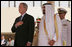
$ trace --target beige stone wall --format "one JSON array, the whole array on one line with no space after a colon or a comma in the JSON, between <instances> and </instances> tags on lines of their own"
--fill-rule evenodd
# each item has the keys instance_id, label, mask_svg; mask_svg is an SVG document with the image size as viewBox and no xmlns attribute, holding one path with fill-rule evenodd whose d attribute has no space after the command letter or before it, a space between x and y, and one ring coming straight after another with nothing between
<instances>
[{"instance_id":1,"label":"beige stone wall","mask_svg":"<svg viewBox=\"0 0 72 47\"><path fill-rule=\"evenodd\" d=\"M1 8L1 32L11 32L11 28L13 24L16 17L20 16L19 11L18 13L18 8L12 7L14 8L9 7L11 8ZM41 7L29 7L27 13L33 16L35 19L35 21L37 17L41 17L40 18L43 16L42 12ZM69 8L65 8L68 12L66 16L66 19L69 19L71 22L71 9ZM57 8L58 8L60 7L55 7L55 13L57 13Z\"/></svg>"}]
</instances>

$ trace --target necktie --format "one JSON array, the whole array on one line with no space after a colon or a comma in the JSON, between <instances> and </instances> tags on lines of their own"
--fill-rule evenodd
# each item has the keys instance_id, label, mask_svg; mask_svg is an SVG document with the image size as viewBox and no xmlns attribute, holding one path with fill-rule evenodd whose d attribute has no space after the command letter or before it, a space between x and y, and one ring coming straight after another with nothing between
<instances>
[{"instance_id":1,"label":"necktie","mask_svg":"<svg viewBox=\"0 0 72 47\"><path fill-rule=\"evenodd\" d=\"M22 20L22 16L18 19L21 21Z\"/></svg>"}]
</instances>

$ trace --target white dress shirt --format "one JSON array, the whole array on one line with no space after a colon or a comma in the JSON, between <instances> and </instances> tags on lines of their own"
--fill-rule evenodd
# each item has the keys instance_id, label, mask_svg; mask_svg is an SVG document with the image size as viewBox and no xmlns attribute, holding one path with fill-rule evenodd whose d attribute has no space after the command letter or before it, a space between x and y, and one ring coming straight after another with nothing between
<instances>
[{"instance_id":1,"label":"white dress shirt","mask_svg":"<svg viewBox=\"0 0 72 47\"><path fill-rule=\"evenodd\" d=\"M4 39L2 40L1 41L1 45L5 44L5 41L4 43L5 39Z\"/></svg>"}]
</instances>

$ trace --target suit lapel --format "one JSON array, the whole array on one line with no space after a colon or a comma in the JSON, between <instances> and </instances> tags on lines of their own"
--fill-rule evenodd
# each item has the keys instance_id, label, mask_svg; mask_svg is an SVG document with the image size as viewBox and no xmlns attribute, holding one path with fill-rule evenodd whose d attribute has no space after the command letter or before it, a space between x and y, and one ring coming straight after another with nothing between
<instances>
[{"instance_id":1,"label":"suit lapel","mask_svg":"<svg viewBox=\"0 0 72 47\"><path fill-rule=\"evenodd\" d=\"M24 21L26 17L27 14L26 13L22 19L22 21Z\"/></svg>"}]
</instances>

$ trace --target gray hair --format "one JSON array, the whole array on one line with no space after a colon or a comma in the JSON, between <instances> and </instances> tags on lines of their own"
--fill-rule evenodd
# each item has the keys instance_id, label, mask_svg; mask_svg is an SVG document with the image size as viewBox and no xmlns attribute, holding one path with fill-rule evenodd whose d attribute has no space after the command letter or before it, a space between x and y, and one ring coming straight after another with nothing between
<instances>
[{"instance_id":1,"label":"gray hair","mask_svg":"<svg viewBox=\"0 0 72 47\"><path fill-rule=\"evenodd\" d=\"M28 8L28 5L25 3L21 3L19 4L23 4L24 7Z\"/></svg>"}]
</instances>

